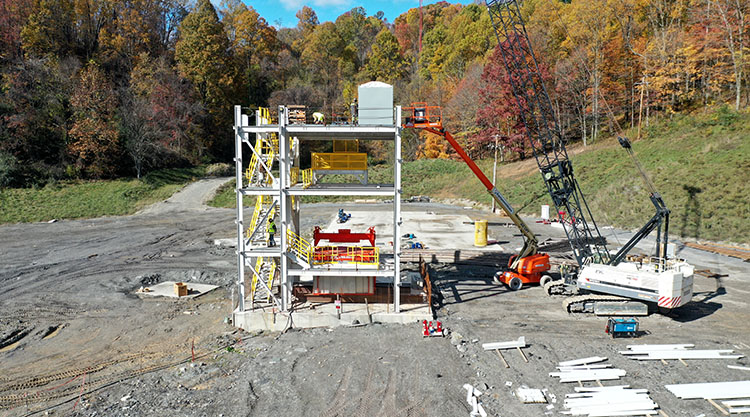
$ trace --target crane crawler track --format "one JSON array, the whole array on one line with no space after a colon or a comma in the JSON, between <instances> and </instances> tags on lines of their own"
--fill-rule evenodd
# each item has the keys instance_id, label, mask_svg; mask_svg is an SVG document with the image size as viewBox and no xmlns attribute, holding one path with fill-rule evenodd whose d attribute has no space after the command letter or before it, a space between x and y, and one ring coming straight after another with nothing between
<instances>
[{"instance_id":1,"label":"crane crawler track","mask_svg":"<svg viewBox=\"0 0 750 417\"><path fill-rule=\"evenodd\" d=\"M586 311L586 303L605 302L632 302L633 300L628 298L609 295L585 294L586 295L581 295L569 297L563 300L562 305L565 310L569 313L575 313L594 312L592 311Z\"/></svg>"},{"instance_id":2,"label":"crane crawler track","mask_svg":"<svg viewBox=\"0 0 750 417\"><path fill-rule=\"evenodd\" d=\"M550 296L559 295L567 295L568 293L563 280L558 279L558 280L549 281L542 286L546 294Z\"/></svg>"}]
</instances>

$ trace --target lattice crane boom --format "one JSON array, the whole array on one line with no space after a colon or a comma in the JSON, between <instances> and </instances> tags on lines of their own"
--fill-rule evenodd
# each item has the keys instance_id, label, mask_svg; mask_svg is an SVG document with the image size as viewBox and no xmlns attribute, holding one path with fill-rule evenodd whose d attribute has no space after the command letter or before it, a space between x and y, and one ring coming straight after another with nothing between
<instances>
[{"instance_id":1,"label":"lattice crane boom","mask_svg":"<svg viewBox=\"0 0 750 417\"><path fill-rule=\"evenodd\" d=\"M573 168L566 150L548 93L545 87L539 67L528 37L517 0L487 0L487 5L502 57L510 82L522 122L526 128L526 135L548 191L558 212L565 212L567 219L563 226L579 266L591 262L608 263L609 254L573 172Z\"/></svg>"}]
</instances>

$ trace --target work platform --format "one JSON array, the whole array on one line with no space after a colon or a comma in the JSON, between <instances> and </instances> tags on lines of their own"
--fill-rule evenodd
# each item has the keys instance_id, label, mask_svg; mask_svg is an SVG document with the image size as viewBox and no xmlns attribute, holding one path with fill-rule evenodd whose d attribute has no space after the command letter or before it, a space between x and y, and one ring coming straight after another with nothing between
<instances>
[{"instance_id":1,"label":"work platform","mask_svg":"<svg viewBox=\"0 0 750 417\"><path fill-rule=\"evenodd\" d=\"M248 126L241 126L240 133L254 134L259 133L275 133L284 130L289 135L301 140L375 140L394 141L397 133L401 134L398 126L365 126L343 125L302 124L286 125L276 124L278 125Z\"/></svg>"},{"instance_id":2,"label":"work platform","mask_svg":"<svg viewBox=\"0 0 750 417\"><path fill-rule=\"evenodd\" d=\"M386 196L391 197L395 195L396 189L393 184L340 184L327 183L323 184L315 184L307 187L303 184L298 184L289 188L288 195L311 196Z\"/></svg>"},{"instance_id":3,"label":"work platform","mask_svg":"<svg viewBox=\"0 0 750 417\"><path fill-rule=\"evenodd\" d=\"M253 116L243 114L240 106L235 106L236 179L237 211L238 301L234 312L236 325L247 330L259 328L270 329L268 323L273 321L273 314L288 314L294 307L295 327L314 327L328 320L320 310L309 314L307 319L295 319L302 316L294 292L297 286L318 286L319 281L327 283L325 287L332 294L342 294L346 291L331 288L349 278L355 287L388 285L389 307L375 318L375 322L393 322L389 315L402 313L400 250L401 220L401 144L400 107L395 107L391 118L381 124L364 126L354 125L293 124L289 121L297 116L281 105L273 117L267 109L257 110ZM386 198L393 208L388 221L379 223L378 233L390 237L377 246L336 246L333 239L328 246L317 247L301 236L308 231L300 231L299 203L306 196L370 196ZM367 184L367 154L357 151L358 142L371 140L393 141L394 184ZM300 167L300 149L302 142L318 140L334 140L334 153L313 153L311 168ZM342 173L358 176L360 182L344 183L317 183L318 177ZM275 246L269 245L269 219L276 219ZM248 206L244 196L256 198L255 210ZM381 248L393 253L383 258L378 255ZM327 229L332 233L349 225L341 225ZM356 311L353 303L350 311Z\"/></svg>"}]
</instances>

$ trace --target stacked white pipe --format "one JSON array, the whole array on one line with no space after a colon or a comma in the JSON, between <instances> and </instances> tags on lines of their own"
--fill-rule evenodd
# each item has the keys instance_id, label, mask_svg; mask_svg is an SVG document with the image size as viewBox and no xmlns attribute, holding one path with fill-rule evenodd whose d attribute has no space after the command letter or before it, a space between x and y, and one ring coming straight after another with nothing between
<instances>
[{"instance_id":1,"label":"stacked white pipe","mask_svg":"<svg viewBox=\"0 0 750 417\"><path fill-rule=\"evenodd\" d=\"M642 360L675 360L698 359L738 359L743 357L743 355L734 354L733 350L729 349L713 350L695 350L693 344L663 344L661 345L627 345L628 350L618 352L633 359Z\"/></svg>"},{"instance_id":2,"label":"stacked white pipe","mask_svg":"<svg viewBox=\"0 0 750 417\"><path fill-rule=\"evenodd\" d=\"M628 385L607 387L575 387L576 393L566 395L564 406L567 410L561 413L576 416L580 415L592 417L615 416L636 416L653 415L657 413L658 405L650 397L646 389L630 389Z\"/></svg>"},{"instance_id":3,"label":"stacked white pipe","mask_svg":"<svg viewBox=\"0 0 750 417\"><path fill-rule=\"evenodd\" d=\"M612 368L612 365L599 363L606 361L607 357L589 357L586 358L560 362L557 367L558 371L549 373L550 377L559 377L561 382L580 382L593 381L616 380L627 374L623 369Z\"/></svg>"},{"instance_id":4,"label":"stacked white pipe","mask_svg":"<svg viewBox=\"0 0 750 417\"><path fill-rule=\"evenodd\" d=\"M693 399L722 400L723 405L729 408L729 413L745 413L750 412L750 381L728 381L726 382L698 383L665 385L665 388L681 399Z\"/></svg>"}]
</instances>

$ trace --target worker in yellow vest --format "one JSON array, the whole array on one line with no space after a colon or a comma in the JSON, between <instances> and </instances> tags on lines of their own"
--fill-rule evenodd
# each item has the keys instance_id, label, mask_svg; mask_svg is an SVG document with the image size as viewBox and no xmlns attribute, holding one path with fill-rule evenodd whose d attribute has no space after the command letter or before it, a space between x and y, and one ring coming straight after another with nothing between
<instances>
[{"instance_id":1,"label":"worker in yellow vest","mask_svg":"<svg viewBox=\"0 0 750 417\"><path fill-rule=\"evenodd\" d=\"M276 227L275 223L273 219L268 220L268 225L267 229L269 236L269 247L273 247L276 246L274 236L276 232Z\"/></svg>"}]
</instances>

